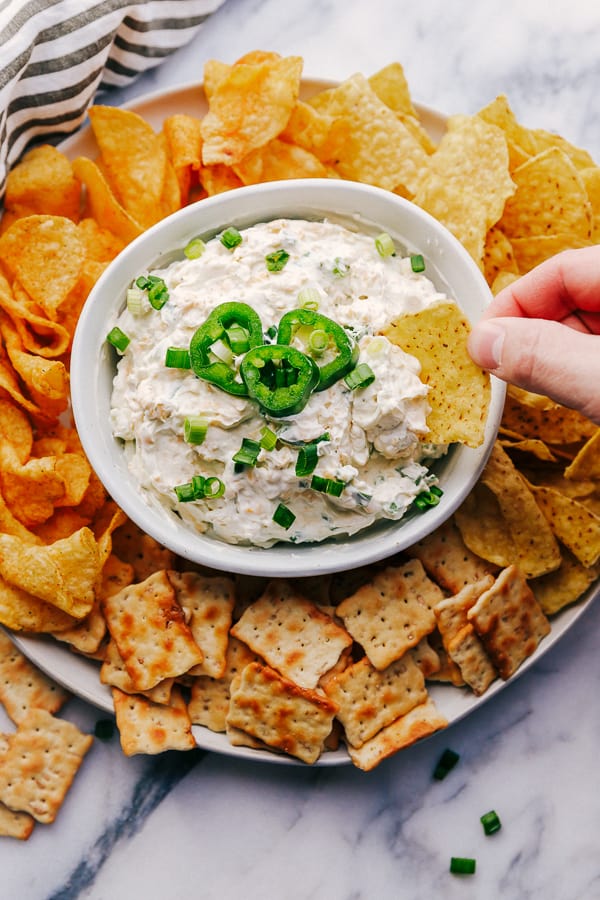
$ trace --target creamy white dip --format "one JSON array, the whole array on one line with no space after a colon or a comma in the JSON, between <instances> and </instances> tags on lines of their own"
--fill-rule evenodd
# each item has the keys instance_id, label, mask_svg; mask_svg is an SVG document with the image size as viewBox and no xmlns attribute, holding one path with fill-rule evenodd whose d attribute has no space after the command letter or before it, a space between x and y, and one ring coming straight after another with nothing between
<instances>
[{"instance_id":1,"label":"creamy white dip","mask_svg":"<svg viewBox=\"0 0 600 900\"><path fill-rule=\"evenodd\" d=\"M281 219L244 229L242 242L231 251L215 236L198 259L183 259L153 273L165 279L170 299L157 311L145 300L142 312L123 311L116 324L131 339L118 364L112 395L111 425L114 435L124 441L129 467L147 497L177 513L191 528L230 542L267 547L279 541L314 542L364 529L380 518L400 520L417 495L435 481L427 463L447 450L427 444L427 389L419 378L419 362L377 333L399 313L416 311L446 298L424 274L413 273L409 257L379 255L373 237L333 223ZM359 363L368 363L376 378L369 386L351 391L342 379L323 391L313 393L302 411L286 418L265 417L254 400L229 394L187 370L164 366L167 347L188 348L193 335L217 305L230 301L245 302L259 314L265 332L277 325L284 312L299 307L298 293L307 287L318 291L318 311L349 330L360 347ZM311 476L299 478L295 471L298 448L326 434L330 439L319 441L316 475L343 481L345 486L339 498L310 489ZM173 488L198 475L219 477L226 487L223 497L179 503ZM258 441L266 423L280 438L275 449L261 451L256 465L237 470L232 458L245 437ZM184 420L202 414L210 422L204 441L197 446L184 441ZM268 271L265 256L283 248L290 256L281 272ZM296 516L288 530L273 520L274 511L281 502Z\"/></svg>"}]
</instances>

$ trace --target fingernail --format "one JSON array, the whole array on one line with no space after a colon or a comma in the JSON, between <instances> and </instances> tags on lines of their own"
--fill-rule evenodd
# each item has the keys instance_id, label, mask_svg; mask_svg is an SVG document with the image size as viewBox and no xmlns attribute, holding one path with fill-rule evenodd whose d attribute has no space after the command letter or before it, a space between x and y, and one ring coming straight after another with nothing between
<instances>
[{"instance_id":1,"label":"fingernail","mask_svg":"<svg viewBox=\"0 0 600 900\"><path fill-rule=\"evenodd\" d=\"M491 321L485 320L475 326L469 337L468 347L469 352L476 363L485 369L494 370L500 366L505 335L504 328Z\"/></svg>"}]
</instances>

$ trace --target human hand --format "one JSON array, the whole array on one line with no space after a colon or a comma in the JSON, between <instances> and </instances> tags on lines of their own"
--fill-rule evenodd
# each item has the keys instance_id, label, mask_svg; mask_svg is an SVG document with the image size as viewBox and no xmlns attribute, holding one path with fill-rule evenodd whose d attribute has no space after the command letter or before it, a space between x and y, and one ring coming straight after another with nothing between
<instances>
[{"instance_id":1,"label":"human hand","mask_svg":"<svg viewBox=\"0 0 600 900\"><path fill-rule=\"evenodd\" d=\"M490 305L481 321L474 327L469 339L469 351L475 362L500 378L527 390L542 394L579 411L600 424L600 245L565 251L546 261L498 293Z\"/></svg>"}]
</instances>

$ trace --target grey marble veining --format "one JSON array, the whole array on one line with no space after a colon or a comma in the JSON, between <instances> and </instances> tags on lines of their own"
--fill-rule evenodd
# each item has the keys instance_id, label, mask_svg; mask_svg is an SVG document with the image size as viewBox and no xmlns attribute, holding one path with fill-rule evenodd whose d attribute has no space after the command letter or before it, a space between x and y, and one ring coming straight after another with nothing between
<instances>
[{"instance_id":1,"label":"grey marble veining","mask_svg":"<svg viewBox=\"0 0 600 900\"><path fill-rule=\"evenodd\" d=\"M469 717L366 774L350 768L324 769L272 767L204 753L125 759L116 741L95 743L55 824L37 827L28 843L0 842L0 900L132 900L326 900L595 900L600 897L598 745L600 741L600 605L596 603L542 660ZM368 74L396 58L403 63L415 100L445 112L473 112L503 91L524 124L556 130L600 158L600 8L586 0L456 0L370 0L303 0L285 4L277 0L228 0L191 44L110 102L122 102L158 88L200 80L204 61L212 56L228 61L255 47L303 55L306 75L341 78L359 70ZM432 766L447 745L461 753L460 763L444 782L432 781ZM452 854L477 857L477 874L471 878L450 876L447 868ZM89 731L100 713L75 699L64 714ZM485 838L478 817L494 807L504 823L500 833Z\"/></svg>"}]
</instances>

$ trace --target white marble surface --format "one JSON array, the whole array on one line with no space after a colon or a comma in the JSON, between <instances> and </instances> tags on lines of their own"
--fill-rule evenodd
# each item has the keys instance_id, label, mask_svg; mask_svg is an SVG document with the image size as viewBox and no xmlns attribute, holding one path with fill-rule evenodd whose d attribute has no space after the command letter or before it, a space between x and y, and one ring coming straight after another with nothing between
<instances>
[{"instance_id":1,"label":"white marble surface","mask_svg":"<svg viewBox=\"0 0 600 900\"><path fill-rule=\"evenodd\" d=\"M243 763L204 753L125 759L116 743L95 743L54 826L38 826L27 843L5 840L0 845L0 897L24 900L132 900L238 900L426 900L464 898L483 900L593 900L600 897L599 815L600 665L600 606L597 602L538 664L467 719L365 774L348 767L316 770ZM395 58L403 63L416 100L447 112L472 112L504 91L521 121L554 130L585 146L600 161L600 9L588 0L419 0L418 4L390 0L300 0L228 0L192 43L112 101L116 103L156 88L201 79L204 60L213 56L229 62L249 49L263 48L304 55L306 74L342 78L359 69L367 74ZM446 745L461 753L460 764L444 782L432 781L432 767ZM448 873L450 855L476 856L477 875L459 878ZM64 714L90 730L99 713L79 701L71 701ZM498 811L504 828L492 837L484 837L478 818L492 807Z\"/></svg>"}]
</instances>

